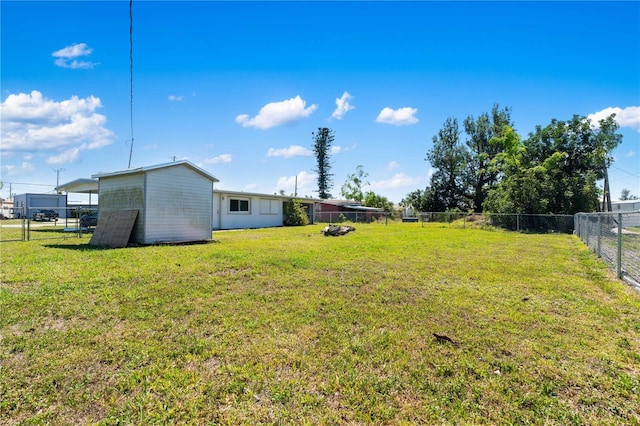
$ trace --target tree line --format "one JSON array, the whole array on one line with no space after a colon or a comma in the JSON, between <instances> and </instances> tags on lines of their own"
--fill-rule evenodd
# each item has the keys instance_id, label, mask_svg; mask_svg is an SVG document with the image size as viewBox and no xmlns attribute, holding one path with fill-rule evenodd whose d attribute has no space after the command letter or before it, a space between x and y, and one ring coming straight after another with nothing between
<instances>
[{"instance_id":1,"label":"tree line","mask_svg":"<svg viewBox=\"0 0 640 426\"><path fill-rule=\"evenodd\" d=\"M612 152L622 140L614 114L594 123L585 116L575 115L569 120L552 119L547 126L537 125L525 140L516 131L511 116L511 108L495 104L491 110L476 117L470 115L463 120L461 127L456 117L447 118L438 133L432 137L432 147L427 151L425 160L431 164L433 170L428 187L408 193L400 204L410 206L419 211L465 211L503 213L545 214L572 214L589 211L611 210L607 171L613 160ZM331 171L330 153L335 136L332 129L321 127L313 134L313 150L317 162L316 169L319 199L332 198L333 175ZM372 191L363 190L369 183L362 165L357 165L355 174L349 174L339 194L346 199L355 201L367 206L383 208L390 213L394 206L387 198ZM596 183L604 179L604 190L599 189ZM623 191L623 197L631 199L635 197Z\"/></svg>"},{"instance_id":2,"label":"tree line","mask_svg":"<svg viewBox=\"0 0 640 426\"><path fill-rule=\"evenodd\" d=\"M525 140L514 129L510 108L501 108L495 103L490 113L484 113L477 117L469 116L463 120L462 130L456 117L447 118L442 127L432 139L434 145L426 152L426 159L434 169L428 187L408 193L401 203L420 211L488 211L497 213L558 214L573 214L586 211L599 211L601 207L601 196L610 203L607 170L613 160L612 152L622 140L614 114L594 124L587 117L576 115L565 121L553 119L547 126L537 125ZM598 189L596 182L604 179L604 190Z\"/></svg>"}]
</instances>

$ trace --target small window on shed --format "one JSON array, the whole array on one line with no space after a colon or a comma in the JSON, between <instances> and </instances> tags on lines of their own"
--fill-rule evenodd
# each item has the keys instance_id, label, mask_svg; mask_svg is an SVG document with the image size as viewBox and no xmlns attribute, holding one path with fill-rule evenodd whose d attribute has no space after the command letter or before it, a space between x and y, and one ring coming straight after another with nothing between
<instances>
[{"instance_id":1,"label":"small window on shed","mask_svg":"<svg viewBox=\"0 0 640 426\"><path fill-rule=\"evenodd\" d=\"M229 202L229 212L248 213L249 211L249 200L247 199L230 199Z\"/></svg>"}]
</instances>

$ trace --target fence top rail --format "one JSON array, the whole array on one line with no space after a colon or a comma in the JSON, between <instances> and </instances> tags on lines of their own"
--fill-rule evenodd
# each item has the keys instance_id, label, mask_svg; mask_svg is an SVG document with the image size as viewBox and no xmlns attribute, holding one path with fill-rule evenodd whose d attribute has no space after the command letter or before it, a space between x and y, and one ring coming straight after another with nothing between
<instances>
[{"instance_id":1,"label":"fence top rail","mask_svg":"<svg viewBox=\"0 0 640 426\"><path fill-rule=\"evenodd\" d=\"M629 215L640 214L640 210L619 210L621 211L611 212L597 212L585 213L587 212L576 213L576 216L616 216L620 214L625 215Z\"/></svg>"},{"instance_id":2,"label":"fence top rail","mask_svg":"<svg viewBox=\"0 0 640 426\"><path fill-rule=\"evenodd\" d=\"M466 212L420 212L416 213L421 215L436 214L442 215L444 214L448 215L471 216L477 215L484 216L525 216L544 217L567 218L572 217L575 215L563 214L540 214L518 213L496 213L484 212L480 213L470 212L472 213Z\"/></svg>"}]
</instances>

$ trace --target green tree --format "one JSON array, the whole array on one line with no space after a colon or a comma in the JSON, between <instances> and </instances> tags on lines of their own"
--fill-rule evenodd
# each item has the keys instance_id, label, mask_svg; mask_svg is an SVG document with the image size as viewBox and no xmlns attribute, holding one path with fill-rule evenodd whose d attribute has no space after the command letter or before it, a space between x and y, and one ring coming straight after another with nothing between
<instances>
[{"instance_id":1,"label":"green tree","mask_svg":"<svg viewBox=\"0 0 640 426\"><path fill-rule=\"evenodd\" d=\"M418 189L408 194L401 200L401 204L405 207L412 206L416 212L437 212L446 210L439 198L438 200L438 195L432 187L428 187L423 190Z\"/></svg>"},{"instance_id":2,"label":"green tree","mask_svg":"<svg viewBox=\"0 0 640 426\"><path fill-rule=\"evenodd\" d=\"M472 208L476 211L480 212L488 192L492 188L498 183L499 172L490 166L494 157L503 151L503 147L499 142L505 126L513 127L510 116L511 108L500 109L498 104L494 104L491 114L483 113L476 120L473 116L469 116L463 121L465 132L468 137L466 144L469 149L468 174L471 190Z\"/></svg>"},{"instance_id":3,"label":"green tree","mask_svg":"<svg viewBox=\"0 0 640 426\"><path fill-rule=\"evenodd\" d=\"M305 226L309 224L309 221L307 213L299 200L292 198L286 202L285 207L285 225L290 226Z\"/></svg>"},{"instance_id":4,"label":"green tree","mask_svg":"<svg viewBox=\"0 0 640 426\"><path fill-rule=\"evenodd\" d=\"M318 189L319 199L328 199L332 197L330 191L332 187L332 179L333 175L330 173L331 167L330 157L331 149L334 139L334 134L333 130L326 128L318 128L318 131L312 133L314 141L313 150L318 164L314 170L317 174Z\"/></svg>"},{"instance_id":5,"label":"green tree","mask_svg":"<svg viewBox=\"0 0 640 426\"><path fill-rule=\"evenodd\" d=\"M639 199L638 196L633 195L629 189L625 188L624 187L621 191L621 194L619 199L622 201L629 200L637 200Z\"/></svg>"},{"instance_id":6,"label":"green tree","mask_svg":"<svg viewBox=\"0 0 640 426\"><path fill-rule=\"evenodd\" d=\"M368 173L364 172L362 165L358 165L356 169L356 173L347 175L347 179L341 188L341 194L345 199L350 200L356 201L362 203L364 199L363 186L369 185L369 182L367 181Z\"/></svg>"},{"instance_id":7,"label":"green tree","mask_svg":"<svg viewBox=\"0 0 640 426\"><path fill-rule=\"evenodd\" d=\"M368 191L364 196L364 200L363 205L369 207L382 208L388 214L392 213L394 207L393 202L389 201L387 198L372 191Z\"/></svg>"},{"instance_id":8,"label":"green tree","mask_svg":"<svg viewBox=\"0 0 640 426\"><path fill-rule=\"evenodd\" d=\"M621 135L616 133L618 126L612 116L600 121L597 127L584 117L574 116L570 121L553 120L545 127L537 126L525 141L521 142L519 136L509 127L505 125L502 135L494 138L491 142L503 146L504 152L496 156L490 165L502 178L499 185L490 190L484 204L484 208L492 212L512 213L555 214L571 214L597 210L599 203L599 191L596 184L597 180L605 178L606 169L612 160L611 151L621 142Z\"/></svg>"},{"instance_id":9,"label":"green tree","mask_svg":"<svg viewBox=\"0 0 640 426\"><path fill-rule=\"evenodd\" d=\"M599 191L596 185L597 180L605 179L607 169L612 161L611 151L620 143L622 136L617 133L618 127L613 115L601 120L596 127L585 117L574 115L571 120L565 121L553 119L550 124L544 127L538 126L525 142L525 163L532 165L544 164L550 158L560 155L562 160L555 163L556 170L547 170L549 175L556 176L550 184L548 198L549 202L548 211L542 213L560 213L569 214L597 210L599 205Z\"/></svg>"},{"instance_id":10,"label":"green tree","mask_svg":"<svg viewBox=\"0 0 640 426\"><path fill-rule=\"evenodd\" d=\"M443 211L456 209L467 210L471 207L469 164L471 160L470 154L460 140L460 132L457 119L450 117L445 122L443 127L433 139L433 148L427 152L426 158L435 170L431 178L429 192L434 196L431 207L436 211Z\"/></svg>"}]
</instances>

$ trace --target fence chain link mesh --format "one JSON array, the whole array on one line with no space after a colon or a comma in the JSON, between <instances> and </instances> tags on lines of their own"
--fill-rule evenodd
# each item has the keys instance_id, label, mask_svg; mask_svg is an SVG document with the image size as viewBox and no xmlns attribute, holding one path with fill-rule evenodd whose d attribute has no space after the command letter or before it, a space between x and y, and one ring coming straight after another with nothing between
<instances>
[{"instance_id":1,"label":"fence chain link mesh","mask_svg":"<svg viewBox=\"0 0 640 426\"><path fill-rule=\"evenodd\" d=\"M599 213L582 213L574 215L576 233L587 246L614 269L618 277L640 288L640 211L631 211L627 212Z\"/></svg>"}]
</instances>

